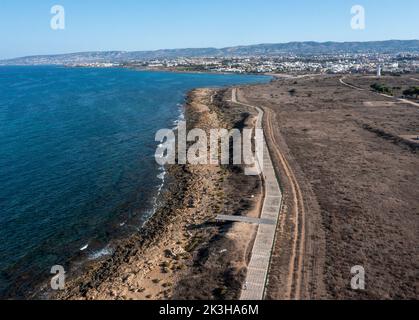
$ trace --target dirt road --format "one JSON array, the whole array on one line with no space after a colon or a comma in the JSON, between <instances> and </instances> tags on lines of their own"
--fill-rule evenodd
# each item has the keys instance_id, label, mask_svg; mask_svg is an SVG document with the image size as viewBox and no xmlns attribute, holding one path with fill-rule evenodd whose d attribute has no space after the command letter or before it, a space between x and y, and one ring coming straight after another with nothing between
<instances>
[{"instance_id":1,"label":"dirt road","mask_svg":"<svg viewBox=\"0 0 419 320\"><path fill-rule=\"evenodd\" d=\"M283 238L286 228L285 224L291 222L293 230L288 240L291 244L291 254L289 255L288 270L284 295L282 298L287 299L301 299L302 272L304 261L304 254L306 237L305 236L305 214L304 201L302 195L301 189L293 171L287 160L283 154L275 138L273 126L274 118L272 111L268 108L264 108L264 130L266 138L268 141L271 154L274 153L274 157L280 161L281 169L285 173L286 179L290 182L292 202L292 216L285 220L286 212L283 210L280 215L281 217L279 224L277 239ZM237 90L234 88L232 101L236 103L240 103L237 98ZM262 110L259 107L251 106L260 111ZM245 105L250 106L249 104L241 103Z\"/></svg>"},{"instance_id":2,"label":"dirt road","mask_svg":"<svg viewBox=\"0 0 419 320\"><path fill-rule=\"evenodd\" d=\"M419 107L419 103L416 103L412 101L406 99L400 98L395 97L390 95L379 93L373 92L371 91L372 94L376 94L390 99L396 100L400 102L410 104L414 106ZM362 91L366 91L365 89L352 85L344 81L346 77L344 77L339 79L339 82L344 85L355 90ZM411 78L412 80L419 81L419 80L415 79L416 78Z\"/></svg>"},{"instance_id":3,"label":"dirt road","mask_svg":"<svg viewBox=\"0 0 419 320\"><path fill-rule=\"evenodd\" d=\"M369 86L377 79L371 78L350 79L349 86L343 85L340 76L323 75L315 78L292 78L278 79L270 84L244 87L238 93L240 101L252 105L263 106L265 135L284 194L284 205L279 222L276 242L270 269L267 294L267 299L386 299L417 298L417 230L419 201L417 197L418 171L417 143L404 137L416 135L418 126L418 111L417 106L369 92ZM365 291L351 290L351 268L358 265L364 266L367 274L367 286ZM412 83L405 77L387 77L383 80L389 86L400 89L397 94Z\"/></svg>"}]
</instances>

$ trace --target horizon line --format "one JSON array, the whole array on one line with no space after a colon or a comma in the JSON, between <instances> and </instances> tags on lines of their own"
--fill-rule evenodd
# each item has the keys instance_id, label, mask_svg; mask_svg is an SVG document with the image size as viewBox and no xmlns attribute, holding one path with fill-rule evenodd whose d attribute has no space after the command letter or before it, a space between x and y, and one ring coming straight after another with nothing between
<instances>
[{"instance_id":1,"label":"horizon line","mask_svg":"<svg viewBox=\"0 0 419 320\"><path fill-rule=\"evenodd\" d=\"M0 61L5 61L35 57L50 56L59 56L76 54L95 53L117 52L124 53L151 52L181 50L211 49L220 50L232 48L247 47L267 45L283 45L297 43L314 43L318 44L335 43L341 44L350 43L368 43L379 42L402 41L419 41L419 37L418 39L398 39L376 40L354 41L300 41L278 42L273 42L259 43L239 45L235 45L223 47L191 47L169 48L165 48L145 50L102 50L80 51L50 54L33 54L4 59L0 59Z\"/></svg>"}]
</instances>

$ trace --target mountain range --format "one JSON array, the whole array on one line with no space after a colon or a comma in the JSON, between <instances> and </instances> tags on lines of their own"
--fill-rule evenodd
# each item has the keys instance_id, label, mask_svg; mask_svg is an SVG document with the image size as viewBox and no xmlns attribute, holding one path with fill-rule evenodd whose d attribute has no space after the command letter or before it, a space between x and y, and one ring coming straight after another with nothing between
<instances>
[{"instance_id":1,"label":"mountain range","mask_svg":"<svg viewBox=\"0 0 419 320\"><path fill-rule=\"evenodd\" d=\"M199 48L177 49L170 49L151 51L135 51L131 52L121 51L83 52L66 54L30 56L5 60L0 60L0 65L31 65L54 64L88 63L101 62L114 62L118 63L125 62L142 61L163 58L194 57L233 57L256 56L276 56L292 54L299 55L314 55L348 53L354 54L371 53L393 54L402 53L419 53L419 40L389 40L387 41L353 42L296 42L273 44L263 44L244 46L227 47L219 49L215 48Z\"/></svg>"}]
</instances>

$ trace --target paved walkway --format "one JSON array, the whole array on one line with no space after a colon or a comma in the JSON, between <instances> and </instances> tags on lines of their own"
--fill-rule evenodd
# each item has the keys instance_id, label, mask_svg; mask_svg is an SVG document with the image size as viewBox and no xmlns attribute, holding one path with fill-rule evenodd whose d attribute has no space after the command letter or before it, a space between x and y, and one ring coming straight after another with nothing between
<instances>
[{"instance_id":1,"label":"paved walkway","mask_svg":"<svg viewBox=\"0 0 419 320\"><path fill-rule=\"evenodd\" d=\"M269 221L271 223L259 224L255 241L252 251L250 262L248 266L245 284L241 294L241 300L263 300L265 293L269 269L279 216L282 204L282 195L266 142L264 140L263 167L263 176L265 183L265 197L261 214L259 221ZM264 113L262 109L254 106L244 104L237 101L237 89L233 89L232 98L232 102L254 108L258 111L258 116L256 124L256 128L262 129L262 122Z\"/></svg>"},{"instance_id":2,"label":"paved walkway","mask_svg":"<svg viewBox=\"0 0 419 320\"><path fill-rule=\"evenodd\" d=\"M221 215L216 216L216 220L221 221L240 222L251 224L264 225L262 224L269 225L276 225L275 221L274 220L264 219L253 218L249 217L239 216Z\"/></svg>"}]
</instances>

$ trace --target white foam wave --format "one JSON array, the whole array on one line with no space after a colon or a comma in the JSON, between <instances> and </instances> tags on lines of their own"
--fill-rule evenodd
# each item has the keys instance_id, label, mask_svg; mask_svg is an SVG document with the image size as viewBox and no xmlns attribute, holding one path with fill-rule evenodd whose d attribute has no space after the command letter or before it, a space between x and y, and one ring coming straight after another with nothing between
<instances>
[{"instance_id":1,"label":"white foam wave","mask_svg":"<svg viewBox=\"0 0 419 320\"><path fill-rule=\"evenodd\" d=\"M105 256L111 255L113 252L112 248L111 248L108 246L100 250L94 252L89 255L89 260L96 260Z\"/></svg>"}]
</instances>

